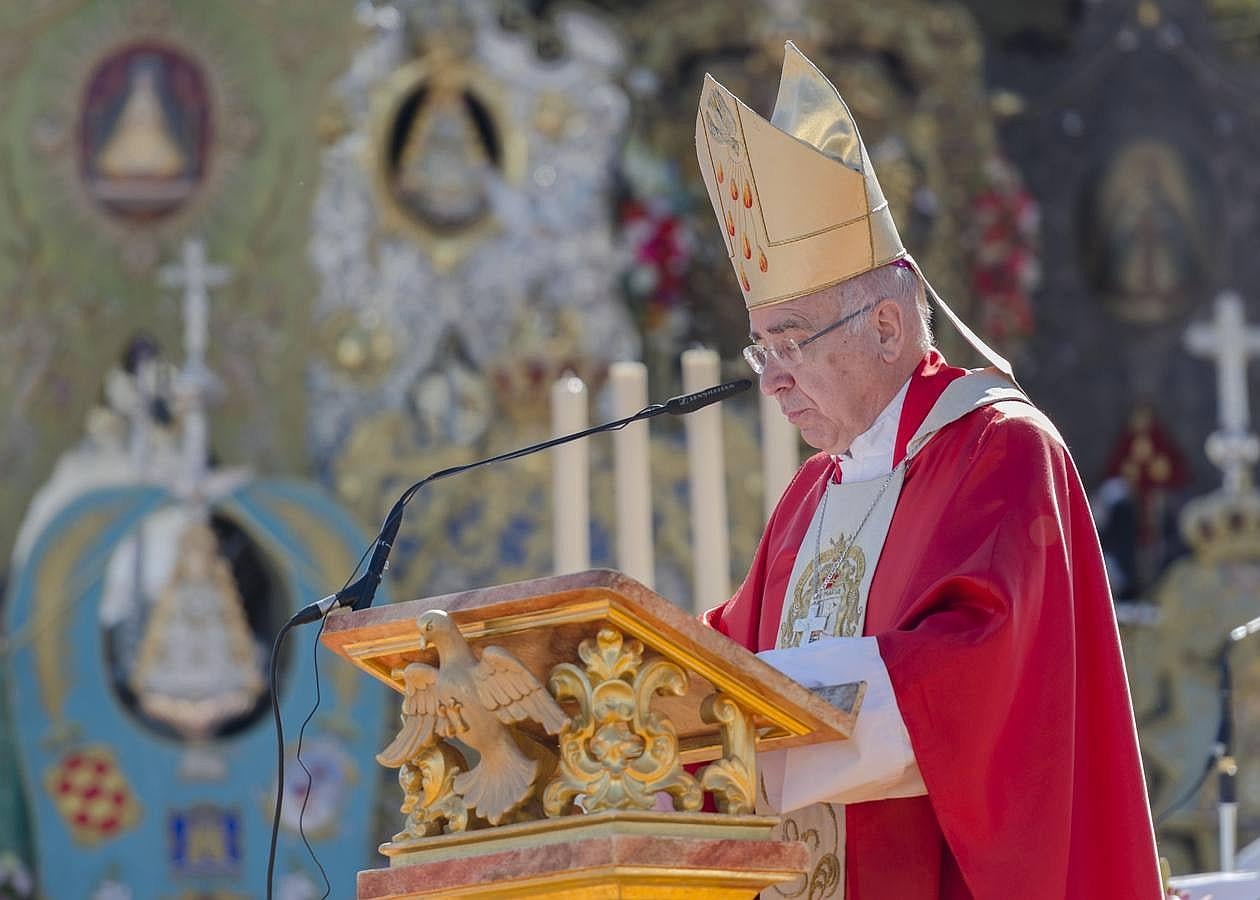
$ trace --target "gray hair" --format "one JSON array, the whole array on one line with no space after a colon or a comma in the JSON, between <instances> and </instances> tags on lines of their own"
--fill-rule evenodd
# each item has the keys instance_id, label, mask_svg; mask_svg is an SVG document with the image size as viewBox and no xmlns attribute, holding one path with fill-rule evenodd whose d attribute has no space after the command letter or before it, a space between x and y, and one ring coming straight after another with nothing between
<instances>
[{"instance_id":1,"label":"gray hair","mask_svg":"<svg viewBox=\"0 0 1260 900\"><path fill-rule=\"evenodd\" d=\"M931 314L922 280L914 270L899 265L887 264L849 279L836 286L835 295L843 310L855 310L866 304L889 298L897 302L904 311L915 310L919 324L917 339L921 350L925 351L932 345Z\"/></svg>"}]
</instances>

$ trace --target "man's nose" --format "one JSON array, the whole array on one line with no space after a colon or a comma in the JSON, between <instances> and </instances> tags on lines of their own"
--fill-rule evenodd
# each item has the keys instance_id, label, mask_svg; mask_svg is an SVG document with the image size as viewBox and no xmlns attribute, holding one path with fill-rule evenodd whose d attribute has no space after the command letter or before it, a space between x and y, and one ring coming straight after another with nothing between
<instances>
[{"instance_id":1,"label":"man's nose","mask_svg":"<svg viewBox=\"0 0 1260 900\"><path fill-rule=\"evenodd\" d=\"M769 356L766 361L764 369L759 378L759 388L763 394L770 396L783 389L790 387L792 383L792 377L789 370L773 357Z\"/></svg>"}]
</instances>

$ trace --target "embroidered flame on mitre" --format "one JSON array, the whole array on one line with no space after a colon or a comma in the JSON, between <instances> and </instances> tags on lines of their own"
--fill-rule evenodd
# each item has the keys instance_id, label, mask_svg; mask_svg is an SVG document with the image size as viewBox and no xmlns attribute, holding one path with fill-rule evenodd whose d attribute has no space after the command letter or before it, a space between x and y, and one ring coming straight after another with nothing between
<instances>
[{"instance_id":1,"label":"embroidered flame on mitre","mask_svg":"<svg viewBox=\"0 0 1260 900\"><path fill-rule=\"evenodd\" d=\"M710 76L706 74L696 125L696 143L701 171L748 309L782 302L811 293L907 256L852 114L831 82L789 41L786 48L777 100L769 123Z\"/></svg>"}]
</instances>

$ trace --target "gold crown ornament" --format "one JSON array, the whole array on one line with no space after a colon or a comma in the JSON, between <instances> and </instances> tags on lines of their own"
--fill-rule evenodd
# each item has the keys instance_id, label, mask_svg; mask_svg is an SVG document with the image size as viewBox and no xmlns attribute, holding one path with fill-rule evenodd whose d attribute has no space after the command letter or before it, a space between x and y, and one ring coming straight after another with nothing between
<instances>
[{"instance_id":1,"label":"gold crown ornament","mask_svg":"<svg viewBox=\"0 0 1260 900\"><path fill-rule=\"evenodd\" d=\"M1179 515L1180 532L1197 557L1204 563L1211 564L1232 561L1254 561L1260 554L1260 494L1249 488L1241 492L1221 490L1190 500Z\"/></svg>"},{"instance_id":2,"label":"gold crown ornament","mask_svg":"<svg viewBox=\"0 0 1260 900\"><path fill-rule=\"evenodd\" d=\"M706 73L696 123L696 147L702 175L748 310L806 296L897 260L905 260L920 276L930 297L969 343L996 368L1013 380L1010 364L975 335L936 294L903 245L855 121L836 88L792 42L788 40L774 112L768 122Z\"/></svg>"}]
</instances>

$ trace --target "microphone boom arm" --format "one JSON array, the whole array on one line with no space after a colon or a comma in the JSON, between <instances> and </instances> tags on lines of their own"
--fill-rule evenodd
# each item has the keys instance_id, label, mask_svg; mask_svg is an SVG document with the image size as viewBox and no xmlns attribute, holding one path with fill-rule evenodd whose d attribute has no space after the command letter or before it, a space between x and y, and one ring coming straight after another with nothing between
<instances>
[{"instance_id":1,"label":"microphone boom arm","mask_svg":"<svg viewBox=\"0 0 1260 900\"><path fill-rule=\"evenodd\" d=\"M378 586L388 565L388 558L399 530L405 507L419 490L428 483L478 467L515 459L600 433L622 429L632 423L665 414L685 415L751 388L751 381L745 378L711 387L695 393L677 396L664 402L650 405L630 416L487 458L437 471L408 487L394 504L386 518L374 543L372 555L365 574L339 591L305 607L296 614L294 625L318 620L335 608L348 606L357 611L371 607Z\"/></svg>"}]
</instances>

